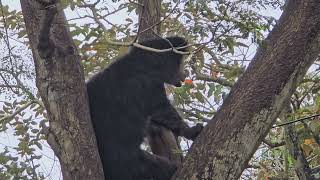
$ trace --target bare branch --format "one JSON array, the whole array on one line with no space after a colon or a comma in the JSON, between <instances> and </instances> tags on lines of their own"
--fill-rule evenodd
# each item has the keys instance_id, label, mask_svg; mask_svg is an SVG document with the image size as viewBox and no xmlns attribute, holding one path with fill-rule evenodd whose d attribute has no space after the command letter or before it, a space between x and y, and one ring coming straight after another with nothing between
<instances>
[{"instance_id":1,"label":"bare branch","mask_svg":"<svg viewBox=\"0 0 320 180\"><path fill-rule=\"evenodd\" d=\"M19 88L19 86L17 85L10 85L4 84L0 84L0 88L7 88L11 89L12 88Z\"/></svg>"}]
</instances>

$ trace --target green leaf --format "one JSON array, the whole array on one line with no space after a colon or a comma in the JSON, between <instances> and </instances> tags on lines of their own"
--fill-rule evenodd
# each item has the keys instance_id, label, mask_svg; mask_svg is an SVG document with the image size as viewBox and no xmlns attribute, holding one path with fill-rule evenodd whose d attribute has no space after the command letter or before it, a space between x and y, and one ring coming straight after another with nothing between
<instances>
[{"instance_id":1,"label":"green leaf","mask_svg":"<svg viewBox=\"0 0 320 180\"><path fill-rule=\"evenodd\" d=\"M236 44L233 38L228 37L222 41L224 46L227 47L228 47L229 53L234 54L234 47Z\"/></svg>"},{"instance_id":2,"label":"green leaf","mask_svg":"<svg viewBox=\"0 0 320 180\"><path fill-rule=\"evenodd\" d=\"M205 101L204 96L202 95L203 94L198 91L194 93L195 98L198 100L200 101L198 102L204 103Z\"/></svg>"},{"instance_id":3,"label":"green leaf","mask_svg":"<svg viewBox=\"0 0 320 180\"><path fill-rule=\"evenodd\" d=\"M206 89L205 88L205 84L203 83L198 83L196 84L197 86L196 85L197 89L202 90Z\"/></svg>"},{"instance_id":4,"label":"green leaf","mask_svg":"<svg viewBox=\"0 0 320 180\"><path fill-rule=\"evenodd\" d=\"M209 96L210 98L215 90L215 85L216 84L213 83L209 84L208 98Z\"/></svg>"}]
</instances>

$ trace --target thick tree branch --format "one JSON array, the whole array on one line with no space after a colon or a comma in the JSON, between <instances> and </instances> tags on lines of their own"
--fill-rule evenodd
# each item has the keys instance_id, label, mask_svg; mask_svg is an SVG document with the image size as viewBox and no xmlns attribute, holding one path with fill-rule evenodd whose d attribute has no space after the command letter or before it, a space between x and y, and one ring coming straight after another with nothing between
<instances>
[{"instance_id":1,"label":"thick tree branch","mask_svg":"<svg viewBox=\"0 0 320 180\"><path fill-rule=\"evenodd\" d=\"M48 142L59 159L64 180L92 179L99 180L104 179L101 163L96 145L96 141L91 123L85 82L83 72L78 54L69 31L66 27L66 19L62 10L59 5L55 6L54 1L48 1L38 0L40 4L35 1L27 0L20 1L28 36L33 55L36 72L36 81L38 90L48 114L49 126L47 133Z\"/></svg>"},{"instance_id":2,"label":"thick tree branch","mask_svg":"<svg viewBox=\"0 0 320 180\"><path fill-rule=\"evenodd\" d=\"M286 8L277 25L262 44L246 71L240 78L233 88L214 118L204 129L200 135L193 144L182 167L176 174L176 179L238 179L256 150L272 126L284 106L289 100L295 89L315 59L319 56L320 46L320 4L318 0L290 0Z\"/></svg>"}]
</instances>

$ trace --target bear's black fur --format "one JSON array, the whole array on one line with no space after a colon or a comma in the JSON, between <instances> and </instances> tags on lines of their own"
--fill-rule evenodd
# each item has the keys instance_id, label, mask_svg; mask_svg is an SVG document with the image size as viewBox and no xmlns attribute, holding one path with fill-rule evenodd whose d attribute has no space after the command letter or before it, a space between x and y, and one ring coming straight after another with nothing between
<instances>
[{"instance_id":1,"label":"bear's black fur","mask_svg":"<svg viewBox=\"0 0 320 180\"><path fill-rule=\"evenodd\" d=\"M91 116L97 140L100 156L102 160L106 180L142 180L146 179L161 180L169 180L175 171L176 166L165 159L148 153L140 149L146 130L150 120L157 124L164 126L172 130L176 135L180 135L192 139L196 137L203 127L199 126L189 128L183 121L175 109L168 100L165 92L164 83L180 86L185 77L182 70L183 62L183 56L172 51L159 53L144 50L136 47L132 47L127 54L119 58L108 67L94 76L87 82L87 86ZM140 44L157 49L167 49L172 47L170 43L175 47L182 47L187 45L186 39L179 37L173 37L165 39L160 39L143 42ZM179 50L186 51L186 47Z\"/></svg>"}]
</instances>

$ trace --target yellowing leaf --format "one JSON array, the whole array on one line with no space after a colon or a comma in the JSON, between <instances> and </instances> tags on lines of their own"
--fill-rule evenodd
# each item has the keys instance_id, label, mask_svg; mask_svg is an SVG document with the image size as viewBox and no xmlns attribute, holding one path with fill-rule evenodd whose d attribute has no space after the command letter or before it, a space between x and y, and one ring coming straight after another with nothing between
<instances>
[{"instance_id":1,"label":"yellowing leaf","mask_svg":"<svg viewBox=\"0 0 320 180\"><path fill-rule=\"evenodd\" d=\"M311 139L305 139L304 142L305 145L310 145L315 143L315 141L312 137Z\"/></svg>"}]
</instances>

